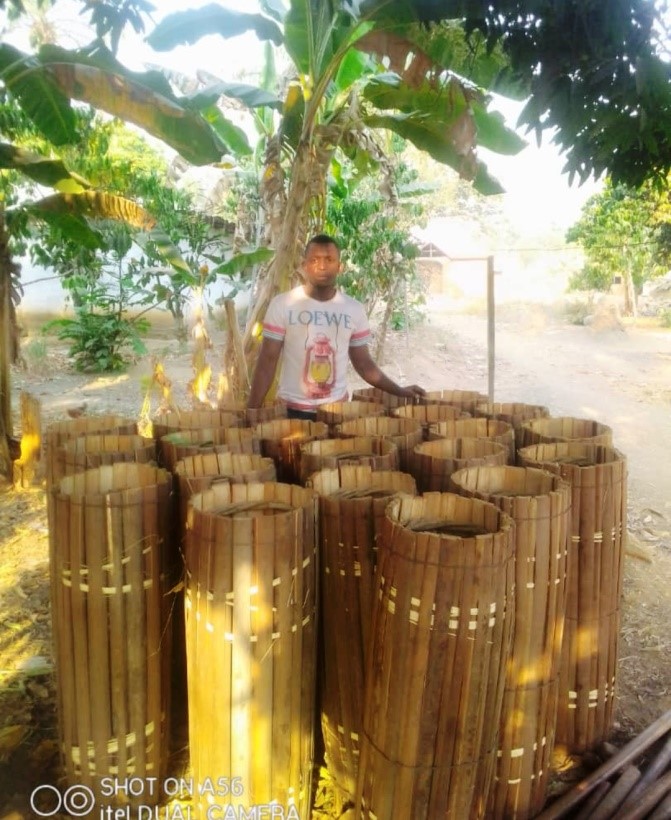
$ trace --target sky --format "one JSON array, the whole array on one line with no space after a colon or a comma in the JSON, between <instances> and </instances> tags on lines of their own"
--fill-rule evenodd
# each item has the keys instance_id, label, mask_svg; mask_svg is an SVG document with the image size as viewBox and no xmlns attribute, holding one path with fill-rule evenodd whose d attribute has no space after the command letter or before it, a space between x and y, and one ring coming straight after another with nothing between
<instances>
[{"instance_id":1,"label":"sky","mask_svg":"<svg viewBox=\"0 0 671 820\"><path fill-rule=\"evenodd\" d=\"M536 234L549 224L565 231L579 216L581 207L589 196L600 186L591 180L581 186L569 186L568 176L562 173L563 161L547 136L539 149L534 138L521 134L530 144L516 157L505 157L482 150L478 153L506 189L502 202L506 214L517 228L527 227ZM122 41L119 56L122 63L131 69L141 71L152 65L160 65L192 76L200 67L225 80L236 79L242 69L250 69L261 62L261 45L253 33L226 40L216 36L203 38L195 46L181 46L169 52L155 52L146 45L141 35L129 36ZM88 16L79 15L81 5L74 0L57 0L56 6L47 15L55 23L64 47L74 47L90 40L90 30L87 25ZM152 16L156 22L169 13L205 6L205 2L190 3L186 0L154 0L156 10ZM498 98L495 105L504 115L509 126L514 126L522 104ZM252 13L259 11L256 0L226 0L222 4L229 8ZM8 39L20 48L27 48L27 29L25 25L19 27Z\"/></svg>"}]
</instances>

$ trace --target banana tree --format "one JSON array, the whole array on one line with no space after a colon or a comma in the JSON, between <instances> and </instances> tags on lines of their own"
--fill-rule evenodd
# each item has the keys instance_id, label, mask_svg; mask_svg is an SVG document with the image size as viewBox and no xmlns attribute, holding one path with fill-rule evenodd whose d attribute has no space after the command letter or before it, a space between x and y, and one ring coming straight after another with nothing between
<instances>
[{"instance_id":1,"label":"banana tree","mask_svg":"<svg viewBox=\"0 0 671 820\"><path fill-rule=\"evenodd\" d=\"M264 15L238 13L214 4L197 11L180 12L166 17L147 38L155 49L168 50L181 43L193 43L214 32L226 38L251 29L260 39L281 44L293 62L293 75L281 100L281 115L275 131L266 141L261 187L274 257L267 267L247 323L244 346L248 364L252 364L261 330L260 322L273 295L288 288L297 269L301 250L312 221L321 222L328 169L336 151L342 150L365 172L384 165L385 159L376 134L380 129L397 133L471 180L476 189L485 194L503 191L476 155L476 143L501 153L516 154L525 143L504 124L502 116L487 111L487 98L478 87L454 73L453 53L446 44L455 34L447 29L435 33L431 56L417 42L420 38L421 2L366 2L292 0L287 6L277 0L264 0Z\"/></svg>"}]
</instances>

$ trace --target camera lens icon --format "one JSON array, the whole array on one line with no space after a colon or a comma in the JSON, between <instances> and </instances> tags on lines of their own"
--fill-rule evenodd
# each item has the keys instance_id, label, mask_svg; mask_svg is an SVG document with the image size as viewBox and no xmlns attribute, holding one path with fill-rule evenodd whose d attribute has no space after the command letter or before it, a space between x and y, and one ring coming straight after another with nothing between
<instances>
[{"instance_id":1,"label":"camera lens icon","mask_svg":"<svg viewBox=\"0 0 671 820\"><path fill-rule=\"evenodd\" d=\"M49 784L44 784L35 788L30 796L30 807L40 817L52 817L62 811L73 817L82 817L89 814L95 808L95 796L92 790L84 785L74 785L68 788L62 795L57 788Z\"/></svg>"}]
</instances>

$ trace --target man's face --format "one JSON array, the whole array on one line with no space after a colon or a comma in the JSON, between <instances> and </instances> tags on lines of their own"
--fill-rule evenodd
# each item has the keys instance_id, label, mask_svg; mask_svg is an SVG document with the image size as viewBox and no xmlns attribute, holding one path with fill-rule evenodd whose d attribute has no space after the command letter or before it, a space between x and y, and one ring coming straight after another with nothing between
<instances>
[{"instance_id":1,"label":"man's face","mask_svg":"<svg viewBox=\"0 0 671 820\"><path fill-rule=\"evenodd\" d=\"M327 244L312 243L307 249L303 262L303 270L309 283L314 287L321 288L332 287L335 283L337 277L341 270L340 256L337 246L331 243Z\"/></svg>"}]
</instances>

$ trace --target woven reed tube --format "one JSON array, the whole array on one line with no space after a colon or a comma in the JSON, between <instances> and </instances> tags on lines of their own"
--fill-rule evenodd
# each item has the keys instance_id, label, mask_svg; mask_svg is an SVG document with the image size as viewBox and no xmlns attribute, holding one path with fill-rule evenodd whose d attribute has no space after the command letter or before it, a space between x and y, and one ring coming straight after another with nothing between
<instances>
[{"instance_id":1,"label":"woven reed tube","mask_svg":"<svg viewBox=\"0 0 671 820\"><path fill-rule=\"evenodd\" d=\"M395 443L388 439L371 436L357 436L349 438L330 439L314 441L301 445L300 466L301 483L305 483L311 474L321 469L337 467L344 464L368 465L374 470L395 470L399 467L398 449Z\"/></svg>"},{"instance_id":2,"label":"woven reed tube","mask_svg":"<svg viewBox=\"0 0 671 820\"><path fill-rule=\"evenodd\" d=\"M282 419L262 423L253 428L255 434L261 442L261 455L272 458L275 463L279 480L288 483L300 483L301 479L300 463L301 451L301 446L309 441L326 439L329 431L326 423L297 419Z\"/></svg>"},{"instance_id":3,"label":"woven reed tube","mask_svg":"<svg viewBox=\"0 0 671 820\"><path fill-rule=\"evenodd\" d=\"M523 422L533 419L550 417L550 413L547 407L540 405L516 403L485 402L476 406L474 413L475 417L483 417L495 420L504 421L512 425L515 432L515 453L522 445L521 433L520 428Z\"/></svg>"},{"instance_id":4,"label":"woven reed tube","mask_svg":"<svg viewBox=\"0 0 671 820\"><path fill-rule=\"evenodd\" d=\"M429 391L425 394L424 403L436 403L440 402L449 404L458 407L472 415L477 405L484 402L488 401L488 396L477 391L473 391L456 389L442 389L444 390Z\"/></svg>"},{"instance_id":5,"label":"woven reed tube","mask_svg":"<svg viewBox=\"0 0 671 820\"><path fill-rule=\"evenodd\" d=\"M389 502L380 540L372 628L367 668L363 734L355 805L362 817L390 820L401 818L484 818L496 759L497 737L512 630L513 558L513 521L494 505L450 493L429 493L420 498L400 497Z\"/></svg>"},{"instance_id":6,"label":"woven reed tube","mask_svg":"<svg viewBox=\"0 0 671 820\"><path fill-rule=\"evenodd\" d=\"M363 714L365 658L369 643L373 601L377 542L388 502L397 493L416 494L415 483L411 476L401 472L372 470L369 466L346 465L336 469L325 469L312 474L309 483L319 494L322 645L320 649L320 667L323 671L320 705L322 731L328 770L344 801L353 800L355 795Z\"/></svg>"},{"instance_id":7,"label":"woven reed tube","mask_svg":"<svg viewBox=\"0 0 671 820\"><path fill-rule=\"evenodd\" d=\"M505 445L507 452L507 461L510 465L515 463L515 433L512 425L506 422L481 418L471 418L467 419L459 419L452 421L444 421L431 425L429 429L428 440L459 438L484 438Z\"/></svg>"},{"instance_id":8,"label":"woven reed tube","mask_svg":"<svg viewBox=\"0 0 671 820\"><path fill-rule=\"evenodd\" d=\"M316 496L312 490L279 483L217 485L192 497L187 534L186 618L191 766L195 783L226 778L239 784L242 795L231 802L253 806L275 801L281 806L296 805L301 818L307 820L310 811L315 703L316 641L315 611L316 601ZM198 798L202 818L209 803L223 802L211 793Z\"/></svg>"},{"instance_id":9,"label":"woven reed tube","mask_svg":"<svg viewBox=\"0 0 671 820\"><path fill-rule=\"evenodd\" d=\"M156 461L156 444L154 440L137 435L93 434L84 436L65 442L62 446L64 453L64 474L69 475L89 469L120 462L151 463Z\"/></svg>"},{"instance_id":10,"label":"woven reed tube","mask_svg":"<svg viewBox=\"0 0 671 820\"><path fill-rule=\"evenodd\" d=\"M62 447L66 442L86 435L107 433L122 435L137 435L137 426L136 422L118 415L107 414L96 416L86 416L71 420L52 423L47 429L45 435L46 459L47 466L46 473L47 490L56 487L58 482L65 474L65 454Z\"/></svg>"},{"instance_id":11,"label":"woven reed tube","mask_svg":"<svg viewBox=\"0 0 671 820\"><path fill-rule=\"evenodd\" d=\"M530 446L535 444L548 442L574 441L609 447L613 447L612 430L609 426L594 420L566 417L550 418L533 419L523 422L520 427L520 440L522 446Z\"/></svg>"},{"instance_id":12,"label":"woven reed tube","mask_svg":"<svg viewBox=\"0 0 671 820\"><path fill-rule=\"evenodd\" d=\"M195 494L208 489L216 482L244 483L257 482L272 482L276 480L276 468L272 459L257 455L226 453L202 453L182 458L175 466L174 472L178 480L181 527L186 525L188 500Z\"/></svg>"},{"instance_id":13,"label":"woven reed tube","mask_svg":"<svg viewBox=\"0 0 671 820\"><path fill-rule=\"evenodd\" d=\"M515 520L515 588L514 597L515 621L512 652L508 665L500 728L495 777L490 800L488 817L524 820L534 817L543 808L553 752L562 642L566 604L566 578L569 537L571 493L569 485L553 474L533 468L506 466L471 468L454 473L451 480L459 493L493 503Z\"/></svg>"},{"instance_id":14,"label":"woven reed tube","mask_svg":"<svg viewBox=\"0 0 671 820\"><path fill-rule=\"evenodd\" d=\"M54 496L54 588L58 591L51 602L58 686L60 737L67 783L88 785L101 803L119 802L146 803L161 796L146 786L141 797L110 796L101 789L102 777L161 778L165 776L170 642L167 627L172 597L162 571L171 536L170 498L171 478L166 471L143 464L121 463L101 467L63 478Z\"/></svg>"},{"instance_id":15,"label":"woven reed tube","mask_svg":"<svg viewBox=\"0 0 671 820\"><path fill-rule=\"evenodd\" d=\"M458 407L444 403L436 403L434 404L408 405L393 410L392 415L399 418L406 418L419 420L422 426L423 436L424 440L428 440L429 436L429 430L432 425L441 421L453 420L459 418L468 418L470 414Z\"/></svg>"},{"instance_id":16,"label":"woven reed tube","mask_svg":"<svg viewBox=\"0 0 671 820\"><path fill-rule=\"evenodd\" d=\"M157 440L170 433L182 430L196 430L204 428L213 429L239 427L244 425L244 421L238 413L214 409L201 409L199 410L181 410L165 413L155 418L152 425L153 437Z\"/></svg>"},{"instance_id":17,"label":"woven reed tube","mask_svg":"<svg viewBox=\"0 0 671 820\"><path fill-rule=\"evenodd\" d=\"M455 471L469 467L505 465L508 451L504 445L485 438L463 438L461 439L442 439L421 443L415 447L411 458L409 471L416 480L419 492L436 491L447 491L451 489L450 477Z\"/></svg>"},{"instance_id":18,"label":"woven reed tube","mask_svg":"<svg viewBox=\"0 0 671 820\"><path fill-rule=\"evenodd\" d=\"M415 419L403 419L391 417L367 417L343 422L337 429L337 435L344 437L369 436L383 437L393 442L398 447L399 463L400 469L407 472L409 468L410 459L415 446L423 441L423 436L421 422Z\"/></svg>"},{"instance_id":19,"label":"woven reed tube","mask_svg":"<svg viewBox=\"0 0 671 820\"><path fill-rule=\"evenodd\" d=\"M334 433L337 425L349 420L367 416L382 416L386 415L386 408L383 404L370 401L340 401L317 406L317 421L323 422L329 425L330 433Z\"/></svg>"},{"instance_id":20,"label":"woven reed tube","mask_svg":"<svg viewBox=\"0 0 671 820\"><path fill-rule=\"evenodd\" d=\"M395 408L414 403L414 397L400 396L388 393L378 388L371 387L359 388L352 391L352 401L368 401L381 404L389 411Z\"/></svg>"},{"instance_id":21,"label":"woven reed tube","mask_svg":"<svg viewBox=\"0 0 671 820\"><path fill-rule=\"evenodd\" d=\"M249 428L237 427L224 428L187 430L176 431L163 436L158 440L159 454L162 465L172 471L176 463L183 458L205 452L221 453L225 452L255 454L260 454L260 441Z\"/></svg>"},{"instance_id":22,"label":"woven reed tube","mask_svg":"<svg viewBox=\"0 0 671 820\"><path fill-rule=\"evenodd\" d=\"M518 453L521 463L546 469L561 475L572 487L571 540L567 577L568 591L555 746L577 753L592 747L607 738L611 725L614 699L624 558L627 503L627 469L625 457L615 449L575 442L536 445L523 448Z\"/></svg>"}]
</instances>

